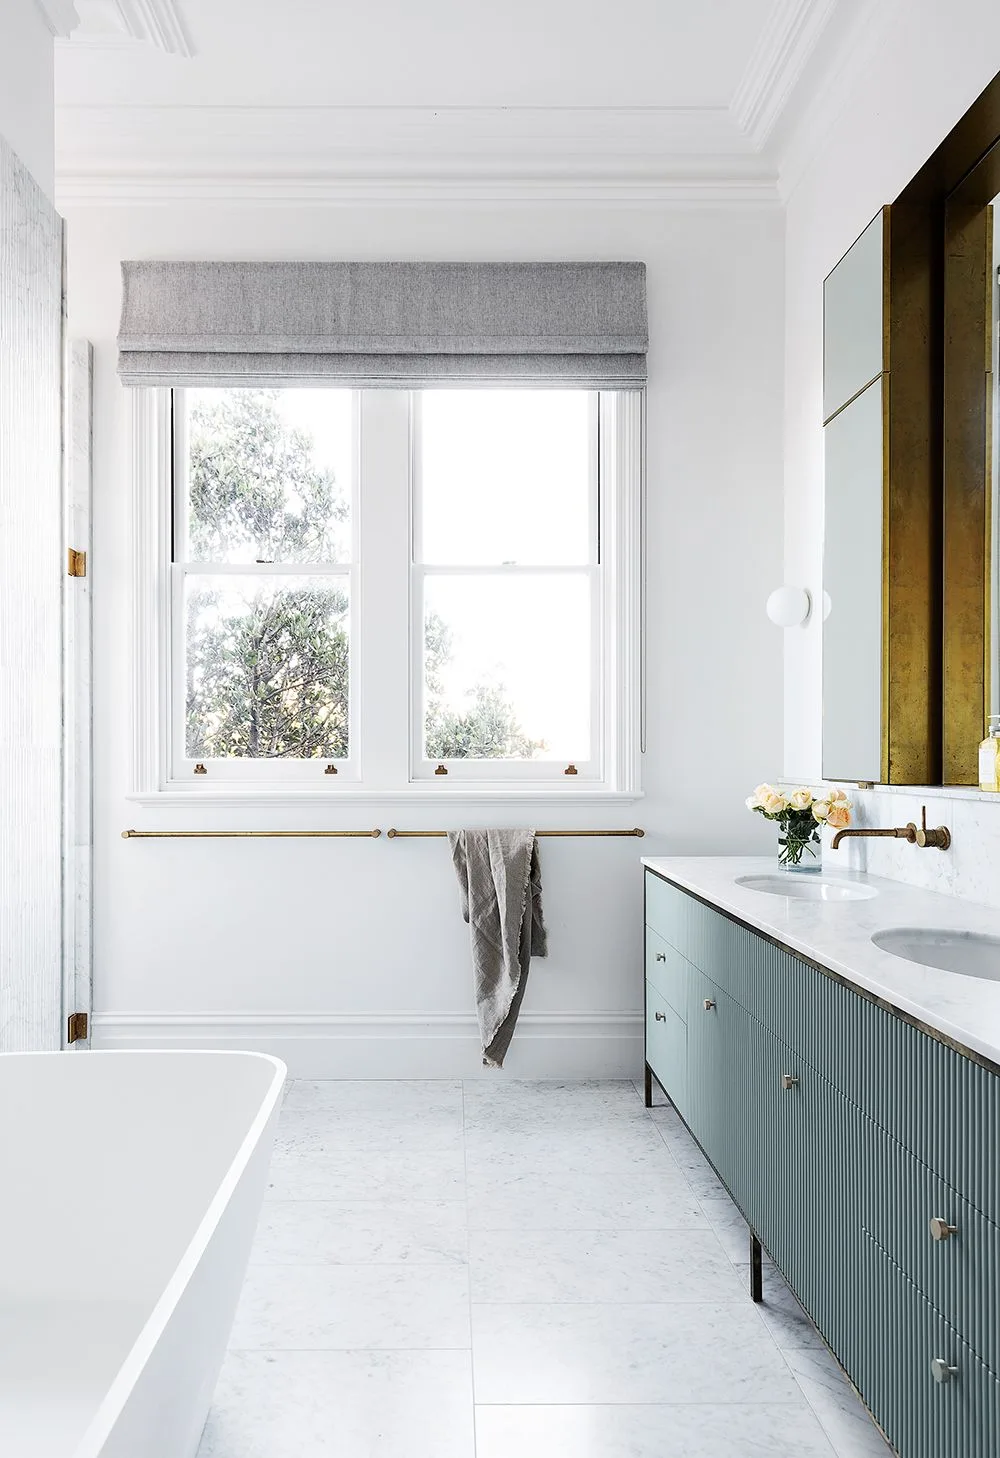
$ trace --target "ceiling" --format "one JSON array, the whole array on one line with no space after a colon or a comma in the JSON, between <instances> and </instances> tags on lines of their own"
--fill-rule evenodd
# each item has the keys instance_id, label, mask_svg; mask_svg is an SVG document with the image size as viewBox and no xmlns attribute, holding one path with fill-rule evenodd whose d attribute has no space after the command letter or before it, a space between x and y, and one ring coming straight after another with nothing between
<instances>
[{"instance_id":1,"label":"ceiling","mask_svg":"<svg viewBox=\"0 0 1000 1458\"><path fill-rule=\"evenodd\" d=\"M776 167L767 145L823 53L843 43L866 0L622 0L516 0L490 6L471 0L355 0L74 0L77 22L56 45L57 174L61 201L205 195L214 185L231 197L266 187L280 195L317 196L420 182L453 193L472 186L503 196L527 184L628 196L658 189L700 195L722 188L747 198L774 186Z\"/></svg>"}]
</instances>

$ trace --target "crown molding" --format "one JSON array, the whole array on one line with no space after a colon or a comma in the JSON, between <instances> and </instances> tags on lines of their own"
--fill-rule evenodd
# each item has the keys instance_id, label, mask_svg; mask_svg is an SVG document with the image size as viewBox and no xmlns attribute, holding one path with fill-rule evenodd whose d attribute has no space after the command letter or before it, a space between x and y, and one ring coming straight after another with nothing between
<instances>
[{"instance_id":1,"label":"crown molding","mask_svg":"<svg viewBox=\"0 0 1000 1458\"><path fill-rule=\"evenodd\" d=\"M634 206L649 205L730 206L734 205L777 206L780 200L775 177L744 177L737 173L712 175L594 176L585 178L508 176L488 179L478 175L347 178L330 175L233 175L147 174L86 174L56 180L56 203L62 211L76 207L193 204L216 204L369 206L543 204Z\"/></svg>"},{"instance_id":2,"label":"crown molding","mask_svg":"<svg viewBox=\"0 0 1000 1458\"><path fill-rule=\"evenodd\" d=\"M730 111L735 124L757 150L762 149L787 104L837 5L837 0L777 0L751 56L730 106Z\"/></svg>"},{"instance_id":3,"label":"crown molding","mask_svg":"<svg viewBox=\"0 0 1000 1458\"><path fill-rule=\"evenodd\" d=\"M36 6L51 34L58 38L67 38L80 22L73 0L35 0Z\"/></svg>"},{"instance_id":4,"label":"crown molding","mask_svg":"<svg viewBox=\"0 0 1000 1458\"><path fill-rule=\"evenodd\" d=\"M195 53L182 18L177 0L78 0L83 13L75 23L74 33L70 37L68 29L55 32L62 38L68 38L73 48L114 49L132 46L137 43L148 43L167 54L187 58L192 57ZM63 4L67 0L37 0L45 6Z\"/></svg>"},{"instance_id":5,"label":"crown molding","mask_svg":"<svg viewBox=\"0 0 1000 1458\"><path fill-rule=\"evenodd\" d=\"M574 202L769 203L776 200L776 171L741 137L726 108L570 108L108 107L74 106L57 108L57 194L60 206L201 201L268 203L473 203L561 201Z\"/></svg>"},{"instance_id":6,"label":"crown molding","mask_svg":"<svg viewBox=\"0 0 1000 1458\"><path fill-rule=\"evenodd\" d=\"M821 58L822 64L814 84L807 88L801 87L784 108L778 129L769 151L778 174L779 194L783 203L788 200L816 153L835 126L847 103L854 79L864 71L893 29L906 24L904 0L838 0L838 25L833 25Z\"/></svg>"}]
</instances>

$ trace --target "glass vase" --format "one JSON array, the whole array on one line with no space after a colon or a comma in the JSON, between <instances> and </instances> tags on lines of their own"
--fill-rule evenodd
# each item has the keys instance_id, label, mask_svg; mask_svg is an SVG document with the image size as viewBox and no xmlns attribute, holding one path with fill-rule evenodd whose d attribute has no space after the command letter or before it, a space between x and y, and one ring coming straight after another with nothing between
<instances>
[{"instance_id":1,"label":"glass vase","mask_svg":"<svg viewBox=\"0 0 1000 1458\"><path fill-rule=\"evenodd\" d=\"M796 832L795 828L782 826L779 833L777 858L779 870L796 873L806 873L819 872L822 868L822 842L819 825L803 834Z\"/></svg>"}]
</instances>

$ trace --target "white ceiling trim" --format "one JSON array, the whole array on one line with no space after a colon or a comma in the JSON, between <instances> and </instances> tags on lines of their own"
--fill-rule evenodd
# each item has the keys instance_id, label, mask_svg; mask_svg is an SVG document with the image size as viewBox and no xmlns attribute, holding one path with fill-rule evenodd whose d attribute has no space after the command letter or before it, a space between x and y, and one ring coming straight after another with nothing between
<instances>
[{"instance_id":1,"label":"white ceiling trim","mask_svg":"<svg viewBox=\"0 0 1000 1458\"><path fill-rule=\"evenodd\" d=\"M196 200L301 202L528 201L771 201L776 195L776 174L737 131L726 108L361 108L101 107L79 106L57 109L57 192L61 205Z\"/></svg>"},{"instance_id":2,"label":"white ceiling trim","mask_svg":"<svg viewBox=\"0 0 1000 1458\"><path fill-rule=\"evenodd\" d=\"M806 95L803 88L792 100L781 120L779 145L770 149L779 175L779 189L783 202L791 195L818 149L835 126L847 103L854 78L862 73L893 29L906 24L906 0L855 0L832 43L824 48L822 71L815 86Z\"/></svg>"},{"instance_id":3,"label":"white ceiling trim","mask_svg":"<svg viewBox=\"0 0 1000 1458\"><path fill-rule=\"evenodd\" d=\"M79 0L82 14L69 41L73 48L114 49L133 46L137 43L149 43L167 54L188 58L195 54L176 0ZM38 0L43 4L62 3L62 0ZM59 36L69 36L69 31L59 31Z\"/></svg>"},{"instance_id":4,"label":"white ceiling trim","mask_svg":"<svg viewBox=\"0 0 1000 1458\"><path fill-rule=\"evenodd\" d=\"M63 38L67 37L79 23L79 17L72 0L36 0L36 5L52 35Z\"/></svg>"},{"instance_id":5,"label":"white ceiling trim","mask_svg":"<svg viewBox=\"0 0 1000 1458\"><path fill-rule=\"evenodd\" d=\"M838 0L777 0L766 25L758 40L730 106L730 111L736 125L758 150L764 146L822 36Z\"/></svg>"},{"instance_id":6,"label":"white ceiling trim","mask_svg":"<svg viewBox=\"0 0 1000 1458\"><path fill-rule=\"evenodd\" d=\"M422 205L468 206L565 204L633 207L649 205L690 206L778 206L777 178L721 172L714 176L663 173L641 177L599 176L571 178L510 175L491 179L481 175L349 177L329 175L232 175L152 174L145 172L129 174L83 174L56 179L56 204L64 212L75 207L241 203L257 205L405 206Z\"/></svg>"}]
</instances>

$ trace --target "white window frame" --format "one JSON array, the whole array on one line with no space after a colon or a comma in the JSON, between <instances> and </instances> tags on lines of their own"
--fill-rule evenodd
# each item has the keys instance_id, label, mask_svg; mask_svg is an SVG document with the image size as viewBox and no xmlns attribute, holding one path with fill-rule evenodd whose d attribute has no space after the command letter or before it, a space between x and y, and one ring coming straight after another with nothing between
<instances>
[{"instance_id":1,"label":"white window frame","mask_svg":"<svg viewBox=\"0 0 1000 1458\"><path fill-rule=\"evenodd\" d=\"M605 704L610 696L604 673L603 626L614 576L605 568L602 523L602 475L600 458L600 394L588 391L588 499L590 562L571 565L544 564L518 565L437 564L424 560L422 545L423 486L421 479L422 440L421 393L414 392L411 407L410 501L412 527L410 627L411 658L410 753L410 778L412 782L439 780L442 769L457 781L484 784L561 783L566 777L604 783ZM587 577L589 583L591 664L590 723L591 753L589 759L577 758L571 765L551 758L539 761L510 759L431 759L424 754L424 728L426 715L424 622L427 579L448 576L493 578L545 576Z\"/></svg>"},{"instance_id":2,"label":"white window frame","mask_svg":"<svg viewBox=\"0 0 1000 1458\"><path fill-rule=\"evenodd\" d=\"M357 391L356 466L352 508L351 621L351 763L337 762L337 776L323 774L326 761L236 761L224 770L219 760L205 766L210 773L196 776L173 760L173 743L181 723L171 724L175 664L177 584L172 555L172 415L170 389L127 389L131 407L132 717L129 799L149 809L198 804L221 807L366 804L597 805L640 799L642 741L641 544L644 393L637 389L599 392L597 469L600 483L600 594L594 594L594 612L601 618L593 686L599 695L599 760L566 777L554 762L448 762L449 775L436 778L414 749L423 724L423 617L415 608L413 453L414 396L405 390L378 389ZM283 570L302 575L300 565Z\"/></svg>"},{"instance_id":3,"label":"white window frame","mask_svg":"<svg viewBox=\"0 0 1000 1458\"><path fill-rule=\"evenodd\" d=\"M193 776L199 763L212 782L314 785L333 776L356 783L360 780L359 731L359 664L354 628L359 580L358 482L360 473L360 392L351 391L352 446L351 479L349 483L350 515L350 557L346 562L258 563L219 564L186 559L181 547L187 540L187 521L189 508L187 415L183 388L171 391L172 435L172 533L170 641L170 695L167 751L173 780L182 784ZM185 657L185 591L188 580L198 577L315 577L327 580L341 578L346 583L349 597L350 645L348 692L348 755L331 758L195 758L186 752Z\"/></svg>"}]
</instances>

